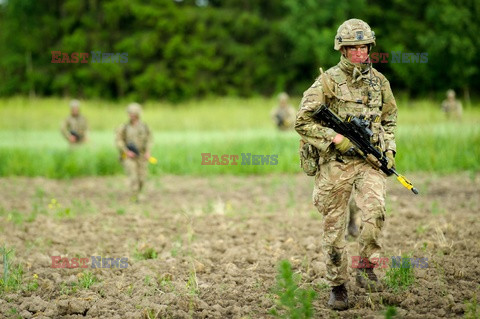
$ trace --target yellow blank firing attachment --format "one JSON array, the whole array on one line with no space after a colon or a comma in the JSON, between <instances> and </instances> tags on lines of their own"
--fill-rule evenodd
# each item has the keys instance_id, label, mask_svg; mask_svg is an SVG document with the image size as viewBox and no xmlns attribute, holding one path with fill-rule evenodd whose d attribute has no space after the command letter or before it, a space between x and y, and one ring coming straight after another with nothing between
<instances>
[{"instance_id":1,"label":"yellow blank firing attachment","mask_svg":"<svg viewBox=\"0 0 480 319\"><path fill-rule=\"evenodd\" d=\"M158 160L154 157L150 156L152 157L149 157L148 161L149 163L154 165L158 163ZM122 153L121 157L123 158L121 159L126 159L127 157L126 153Z\"/></svg>"},{"instance_id":2,"label":"yellow blank firing attachment","mask_svg":"<svg viewBox=\"0 0 480 319\"><path fill-rule=\"evenodd\" d=\"M415 194L418 194L418 190L414 187L413 186L411 182L406 179L403 175L398 175L397 178L398 181L405 187L410 190Z\"/></svg>"}]
</instances>

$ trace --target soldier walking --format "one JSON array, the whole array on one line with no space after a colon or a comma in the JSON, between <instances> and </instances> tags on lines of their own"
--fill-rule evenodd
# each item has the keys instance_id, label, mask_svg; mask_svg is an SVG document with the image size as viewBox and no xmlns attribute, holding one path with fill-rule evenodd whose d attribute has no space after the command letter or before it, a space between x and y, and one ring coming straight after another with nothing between
<instances>
[{"instance_id":1,"label":"soldier walking","mask_svg":"<svg viewBox=\"0 0 480 319\"><path fill-rule=\"evenodd\" d=\"M121 160L128 177L130 192L131 190L132 200L139 201L139 196L144 186L146 178L152 142L152 135L149 128L144 122L140 120L141 112L141 106L137 103L130 103L127 108L127 112L129 117L129 121L121 126L117 131L116 138L116 145L121 155Z\"/></svg>"},{"instance_id":2,"label":"soldier walking","mask_svg":"<svg viewBox=\"0 0 480 319\"><path fill-rule=\"evenodd\" d=\"M293 107L288 102L289 98L288 94L284 92L279 94L279 103L278 107L271 112L272 119L279 130L288 130L292 129L295 121L295 111Z\"/></svg>"},{"instance_id":3,"label":"soldier walking","mask_svg":"<svg viewBox=\"0 0 480 319\"><path fill-rule=\"evenodd\" d=\"M62 135L66 138L70 145L81 144L86 140L87 136L87 121L84 116L80 114L80 102L77 100L72 100L70 103L70 116L66 118L61 127L61 131Z\"/></svg>"},{"instance_id":4,"label":"soldier walking","mask_svg":"<svg viewBox=\"0 0 480 319\"><path fill-rule=\"evenodd\" d=\"M358 19L346 20L338 29L334 42L334 49L341 52L340 62L320 75L304 94L294 127L304 140L318 149L319 157L313 193L313 203L323 216L323 230L322 247L326 258L327 270L327 280L332 288L328 305L339 311L349 307L346 286L348 279L348 262L345 237L347 216L347 207L352 192L361 217L361 231L359 235L360 257L369 259L374 264L380 255L381 246L378 240L385 218L386 175L353 151L353 145L347 138L313 120L312 115L323 103L344 120L347 114L358 116L362 115L369 119L372 132L371 142L383 151L389 160L389 168L393 167L396 149L395 134L397 115L397 106L388 80L369 63L369 54L375 43L375 35L367 23ZM358 268L356 278L360 286L378 291L382 288L372 268Z\"/></svg>"},{"instance_id":5,"label":"soldier walking","mask_svg":"<svg viewBox=\"0 0 480 319\"><path fill-rule=\"evenodd\" d=\"M462 104L455 98L456 96L455 91L451 89L450 88L447 92L447 99L444 100L441 105L442 110L446 115L448 119L453 119L460 120L462 117L462 110L463 112Z\"/></svg>"}]
</instances>

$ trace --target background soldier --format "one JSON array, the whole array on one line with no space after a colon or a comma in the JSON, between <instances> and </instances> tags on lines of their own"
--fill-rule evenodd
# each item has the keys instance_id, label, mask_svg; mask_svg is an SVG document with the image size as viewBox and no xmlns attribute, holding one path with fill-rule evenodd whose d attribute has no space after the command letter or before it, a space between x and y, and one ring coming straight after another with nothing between
<instances>
[{"instance_id":1,"label":"background soldier","mask_svg":"<svg viewBox=\"0 0 480 319\"><path fill-rule=\"evenodd\" d=\"M358 19L351 19L344 22L337 30L334 49L341 52L340 62L322 74L304 94L294 127L304 140L317 148L320 156L313 194L314 204L323 216L323 250L326 257L327 269L327 279L332 288L328 305L334 309L340 310L348 308L348 299L345 284L348 280L345 233L347 216L346 211L353 190L355 202L361 215L360 256L374 262L379 256L381 248L378 237L385 221L385 207L386 175L362 158L358 156L349 140L331 129L323 126L312 119L312 114L324 103L343 120L348 113L356 116L363 115L370 120L370 129L374 132L371 141L384 151L389 160L389 167L394 166L394 155L396 150L395 137L397 106L388 81L381 73L374 69L367 61L370 50L375 43L375 35L367 23ZM361 267L357 271L357 283L365 288L380 290L381 286L372 268Z\"/></svg>"},{"instance_id":2,"label":"background soldier","mask_svg":"<svg viewBox=\"0 0 480 319\"><path fill-rule=\"evenodd\" d=\"M125 123L117 130L116 139L116 145L120 152L122 162L128 177L130 190L132 194L132 200L139 201L138 197L145 183L150 155L152 140L152 135L147 125L140 120L141 110L141 106L136 103L132 103L127 106L127 111L129 118L129 122Z\"/></svg>"},{"instance_id":3,"label":"background soldier","mask_svg":"<svg viewBox=\"0 0 480 319\"><path fill-rule=\"evenodd\" d=\"M462 105L455 97L456 95L454 90L450 89L447 92L447 97L448 98L443 101L441 106L442 110L446 113L447 118L460 120L462 117Z\"/></svg>"},{"instance_id":4,"label":"background soldier","mask_svg":"<svg viewBox=\"0 0 480 319\"><path fill-rule=\"evenodd\" d=\"M85 141L87 137L87 122L85 118L80 113L80 102L77 100L72 100L70 103L70 116L66 118L62 125L61 129L62 135L66 138L70 145L79 144Z\"/></svg>"},{"instance_id":5,"label":"background soldier","mask_svg":"<svg viewBox=\"0 0 480 319\"><path fill-rule=\"evenodd\" d=\"M287 93L283 92L279 94L279 106L272 111L272 117L278 129L283 130L287 130L292 129L295 121L295 112L294 108L290 105L288 101L289 97Z\"/></svg>"}]
</instances>

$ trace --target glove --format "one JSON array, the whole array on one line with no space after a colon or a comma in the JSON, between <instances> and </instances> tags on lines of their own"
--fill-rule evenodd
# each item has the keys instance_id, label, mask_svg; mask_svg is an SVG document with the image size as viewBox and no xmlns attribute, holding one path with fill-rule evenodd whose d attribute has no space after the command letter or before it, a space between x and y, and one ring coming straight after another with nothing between
<instances>
[{"instance_id":1,"label":"glove","mask_svg":"<svg viewBox=\"0 0 480 319\"><path fill-rule=\"evenodd\" d=\"M393 152L389 150L389 151L386 152L385 155L388 159L388 161L387 168L390 169L393 167L395 167L395 161L394 157Z\"/></svg>"},{"instance_id":2,"label":"glove","mask_svg":"<svg viewBox=\"0 0 480 319\"><path fill-rule=\"evenodd\" d=\"M353 147L353 145L348 138L344 137L340 143L336 144L335 143L335 147L340 153L344 154Z\"/></svg>"},{"instance_id":3,"label":"glove","mask_svg":"<svg viewBox=\"0 0 480 319\"><path fill-rule=\"evenodd\" d=\"M381 164L375 156L371 154L368 154L365 158L366 161L374 168L378 170L381 166Z\"/></svg>"}]
</instances>

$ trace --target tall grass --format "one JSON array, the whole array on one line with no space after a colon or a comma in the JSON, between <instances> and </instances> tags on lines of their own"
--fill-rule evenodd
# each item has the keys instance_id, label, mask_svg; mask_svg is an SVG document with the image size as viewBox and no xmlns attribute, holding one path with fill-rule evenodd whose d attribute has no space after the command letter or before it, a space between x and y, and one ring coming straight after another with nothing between
<instances>
[{"instance_id":1,"label":"tall grass","mask_svg":"<svg viewBox=\"0 0 480 319\"><path fill-rule=\"evenodd\" d=\"M270 109L275 106L275 100L256 98L246 100L225 98L205 100L197 103L191 102L181 105L147 104L143 117L154 132L155 145L152 154L159 159L158 165L150 165L151 174L194 174L198 175L292 173L299 172L298 147L299 136L293 131L287 132L276 132L269 116ZM121 173L122 169L114 145L114 129L127 119L123 104L89 101L84 103L83 113L88 117L92 129L88 142L78 147L70 148L59 133L58 128L62 118L68 114L68 100L49 99L31 100L16 98L0 101L0 176L43 176L55 178L69 178L78 176L109 175ZM433 102L420 101L409 105L400 106L397 136L397 167L400 172L425 171L443 173L480 170L480 109L466 109L463 122L448 122ZM262 155L278 155L278 165L239 165L211 166L201 165L203 153L237 155L241 158L242 152Z\"/></svg>"},{"instance_id":2,"label":"tall grass","mask_svg":"<svg viewBox=\"0 0 480 319\"><path fill-rule=\"evenodd\" d=\"M180 131L184 130L195 131L215 130L226 131L238 129L271 128L270 113L271 109L277 105L277 100L258 97L249 99L231 98L211 98L198 101L191 101L176 105L162 102L150 102L143 105L143 116L154 131ZM52 98L36 99L19 98L0 99L0 127L4 130L34 130L38 131L47 130L58 130L62 120L69 114L69 100ZM89 100L81 102L81 110L88 120L90 128L97 131L111 131L127 120L126 107L130 101L115 102ZM300 98L292 99L292 104L297 109Z\"/></svg>"}]
</instances>

